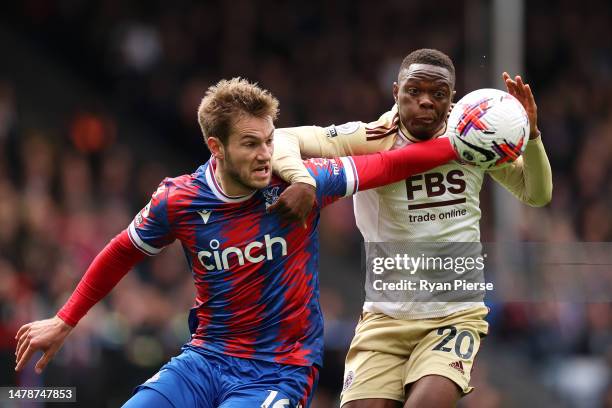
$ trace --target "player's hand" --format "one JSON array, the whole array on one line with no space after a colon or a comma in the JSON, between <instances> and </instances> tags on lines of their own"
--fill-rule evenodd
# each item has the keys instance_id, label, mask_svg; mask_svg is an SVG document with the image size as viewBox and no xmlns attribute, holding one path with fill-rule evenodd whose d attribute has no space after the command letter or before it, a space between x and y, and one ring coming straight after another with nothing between
<instances>
[{"instance_id":1,"label":"player's hand","mask_svg":"<svg viewBox=\"0 0 612 408\"><path fill-rule=\"evenodd\" d=\"M533 95L530 86L524 83L521 76L517 75L514 80L510 77L508 73L504 71L502 77L510 94L519 100L525 109L530 123L530 139L536 139L540 134L537 125L537 106Z\"/></svg>"},{"instance_id":2,"label":"player's hand","mask_svg":"<svg viewBox=\"0 0 612 408\"><path fill-rule=\"evenodd\" d=\"M310 184L298 182L291 185L281 194L276 202L268 208L268 212L276 212L284 219L290 222L300 221L305 229L307 226L306 221L314 205L316 197L316 188Z\"/></svg>"},{"instance_id":3,"label":"player's hand","mask_svg":"<svg viewBox=\"0 0 612 408\"><path fill-rule=\"evenodd\" d=\"M36 373L40 374L62 345L65 339L73 328L55 315L53 318L37 321L23 325L18 331L15 337L18 341L16 349L16 364L15 371L21 370L31 358L35 352L42 351L43 355L36 364L35 369Z\"/></svg>"}]
</instances>

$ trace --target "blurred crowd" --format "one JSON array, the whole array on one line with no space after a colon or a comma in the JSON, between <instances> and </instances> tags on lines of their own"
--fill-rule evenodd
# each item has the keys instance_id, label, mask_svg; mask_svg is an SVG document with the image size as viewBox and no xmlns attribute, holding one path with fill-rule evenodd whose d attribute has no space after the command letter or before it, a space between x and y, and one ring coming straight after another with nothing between
<instances>
[{"instance_id":1,"label":"blurred crowd","mask_svg":"<svg viewBox=\"0 0 612 408\"><path fill-rule=\"evenodd\" d=\"M36 91L16 82L11 72L0 71L0 340L0 383L27 385L76 385L83 406L116 406L129 397L132 388L145 380L188 339L187 312L193 300L193 286L180 246L176 243L126 276L109 297L87 315L42 379L29 370L17 376L13 372L14 333L23 322L51 316L65 301L97 252L129 223L163 177L193 170L207 158L194 113L206 87L220 79L238 75L260 82L281 100L281 113L277 126L341 123L352 120L371 121L392 106L391 85L402 57L415 48L436 47L450 55L456 64L458 97L466 93L464 2L430 3L397 1L231 1L128 3L115 0L91 2L27 0L1 6L0 25L83 85L66 84L96 103L64 111L60 126L47 126L28 110ZM603 0L563 1L526 3L525 78L532 85L539 108L539 124L553 169L554 197L548 208L522 210L521 233L524 241L612 241L612 185L609 181L612 163L612 4ZM463 407L540 406L612 407L612 302L605 303L532 303L490 304L491 335L485 342L473 375L477 392L461 401ZM327 353L314 408L333 407L342 383L343 358L360 310L362 276L357 254L361 238L354 225L350 199L326 209L321 226L321 296L326 322ZM483 190L483 240L490 238L492 206L487 186ZM143 125L134 134L126 132L126 123Z\"/></svg>"}]
</instances>

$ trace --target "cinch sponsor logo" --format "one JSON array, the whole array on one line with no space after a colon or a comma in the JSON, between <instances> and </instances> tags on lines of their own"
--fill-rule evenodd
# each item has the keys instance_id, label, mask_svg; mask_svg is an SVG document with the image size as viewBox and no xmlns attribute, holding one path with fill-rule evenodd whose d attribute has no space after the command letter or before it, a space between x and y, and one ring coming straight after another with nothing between
<instances>
[{"instance_id":1,"label":"cinch sponsor logo","mask_svg":"<svg viewBox=\"0 0 612 408\"><path fill-rule=\"evenodd\" d=\"M281 256L287 256L287 242L281 237L271 237L268 233L264 237L264 242L256 241L250 243L243 249L236 247L229 247L219 250L220 245L219 241L215 239L211 240L209 246L212 252L206 250L198 252L198 258L203 267L208 271L229 269L229 258L232 253L237 260L238 264L242 266L245 262L254 263L258 263L274 259L273 250L274 245L280 245L281 251ZM265 247L265 255L257 250ZM260 252L258 255L254 255L253 252Z\"/></svg>"}]
</instances>

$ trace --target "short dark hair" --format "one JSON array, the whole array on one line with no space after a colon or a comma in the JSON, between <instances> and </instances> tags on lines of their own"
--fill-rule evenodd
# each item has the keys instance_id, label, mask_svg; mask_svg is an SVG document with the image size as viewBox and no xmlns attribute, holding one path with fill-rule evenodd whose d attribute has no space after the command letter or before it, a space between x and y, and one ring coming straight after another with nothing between
<instances>
[{"instance_id":1,"label":"short dark hair","mask_svg":"<svg viewBox=\"0 0 612 408\"><path fill-rule=\"evenodd\" d=\"M241 114L245 114L261 118L269 116L274 120L277 118L279 102L270 92L244 79L237 77L230 80L221 80L215 85L209 87L198 109L198 120L205 140L212 136L219 138L222 143L226 144L234 123Z\"/></svg>"},{"instance_id":2,"label":"short dark hair","mask_svg":"<svg viewBox=\"0 0 612 408\"><path fill-rule=\"evenodd\" d=\"M400 67L399 72L400 74L404 69L408 69L411 64L426 64L446 68L451 74L452 83L453 89L455 84L455 70L454 65L450 57L439 50L424 48L413 51L404 58Z\"/></svg>"}]
</instances>

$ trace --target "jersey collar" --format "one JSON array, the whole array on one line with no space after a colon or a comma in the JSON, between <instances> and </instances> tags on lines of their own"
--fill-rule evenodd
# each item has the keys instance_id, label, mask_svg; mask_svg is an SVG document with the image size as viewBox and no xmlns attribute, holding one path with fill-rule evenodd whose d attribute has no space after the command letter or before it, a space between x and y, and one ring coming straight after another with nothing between
<instances>
[{"instance_id":1,"label":"jersey collar","mask_svg":"<svg viewBox=\"0 0 612 408\"><path fill-rule=\"evenodd\" d=\"M206 181L209 187L218 199L224 202L230 203L234 203L243 202L251 198L258 190L254 190L251 194L240 196L230 196L225 193L217 182L214 172L216 166L216 162L213 157L208 161L208 165L205 171Z\"/></svg>"}]
</instances>

